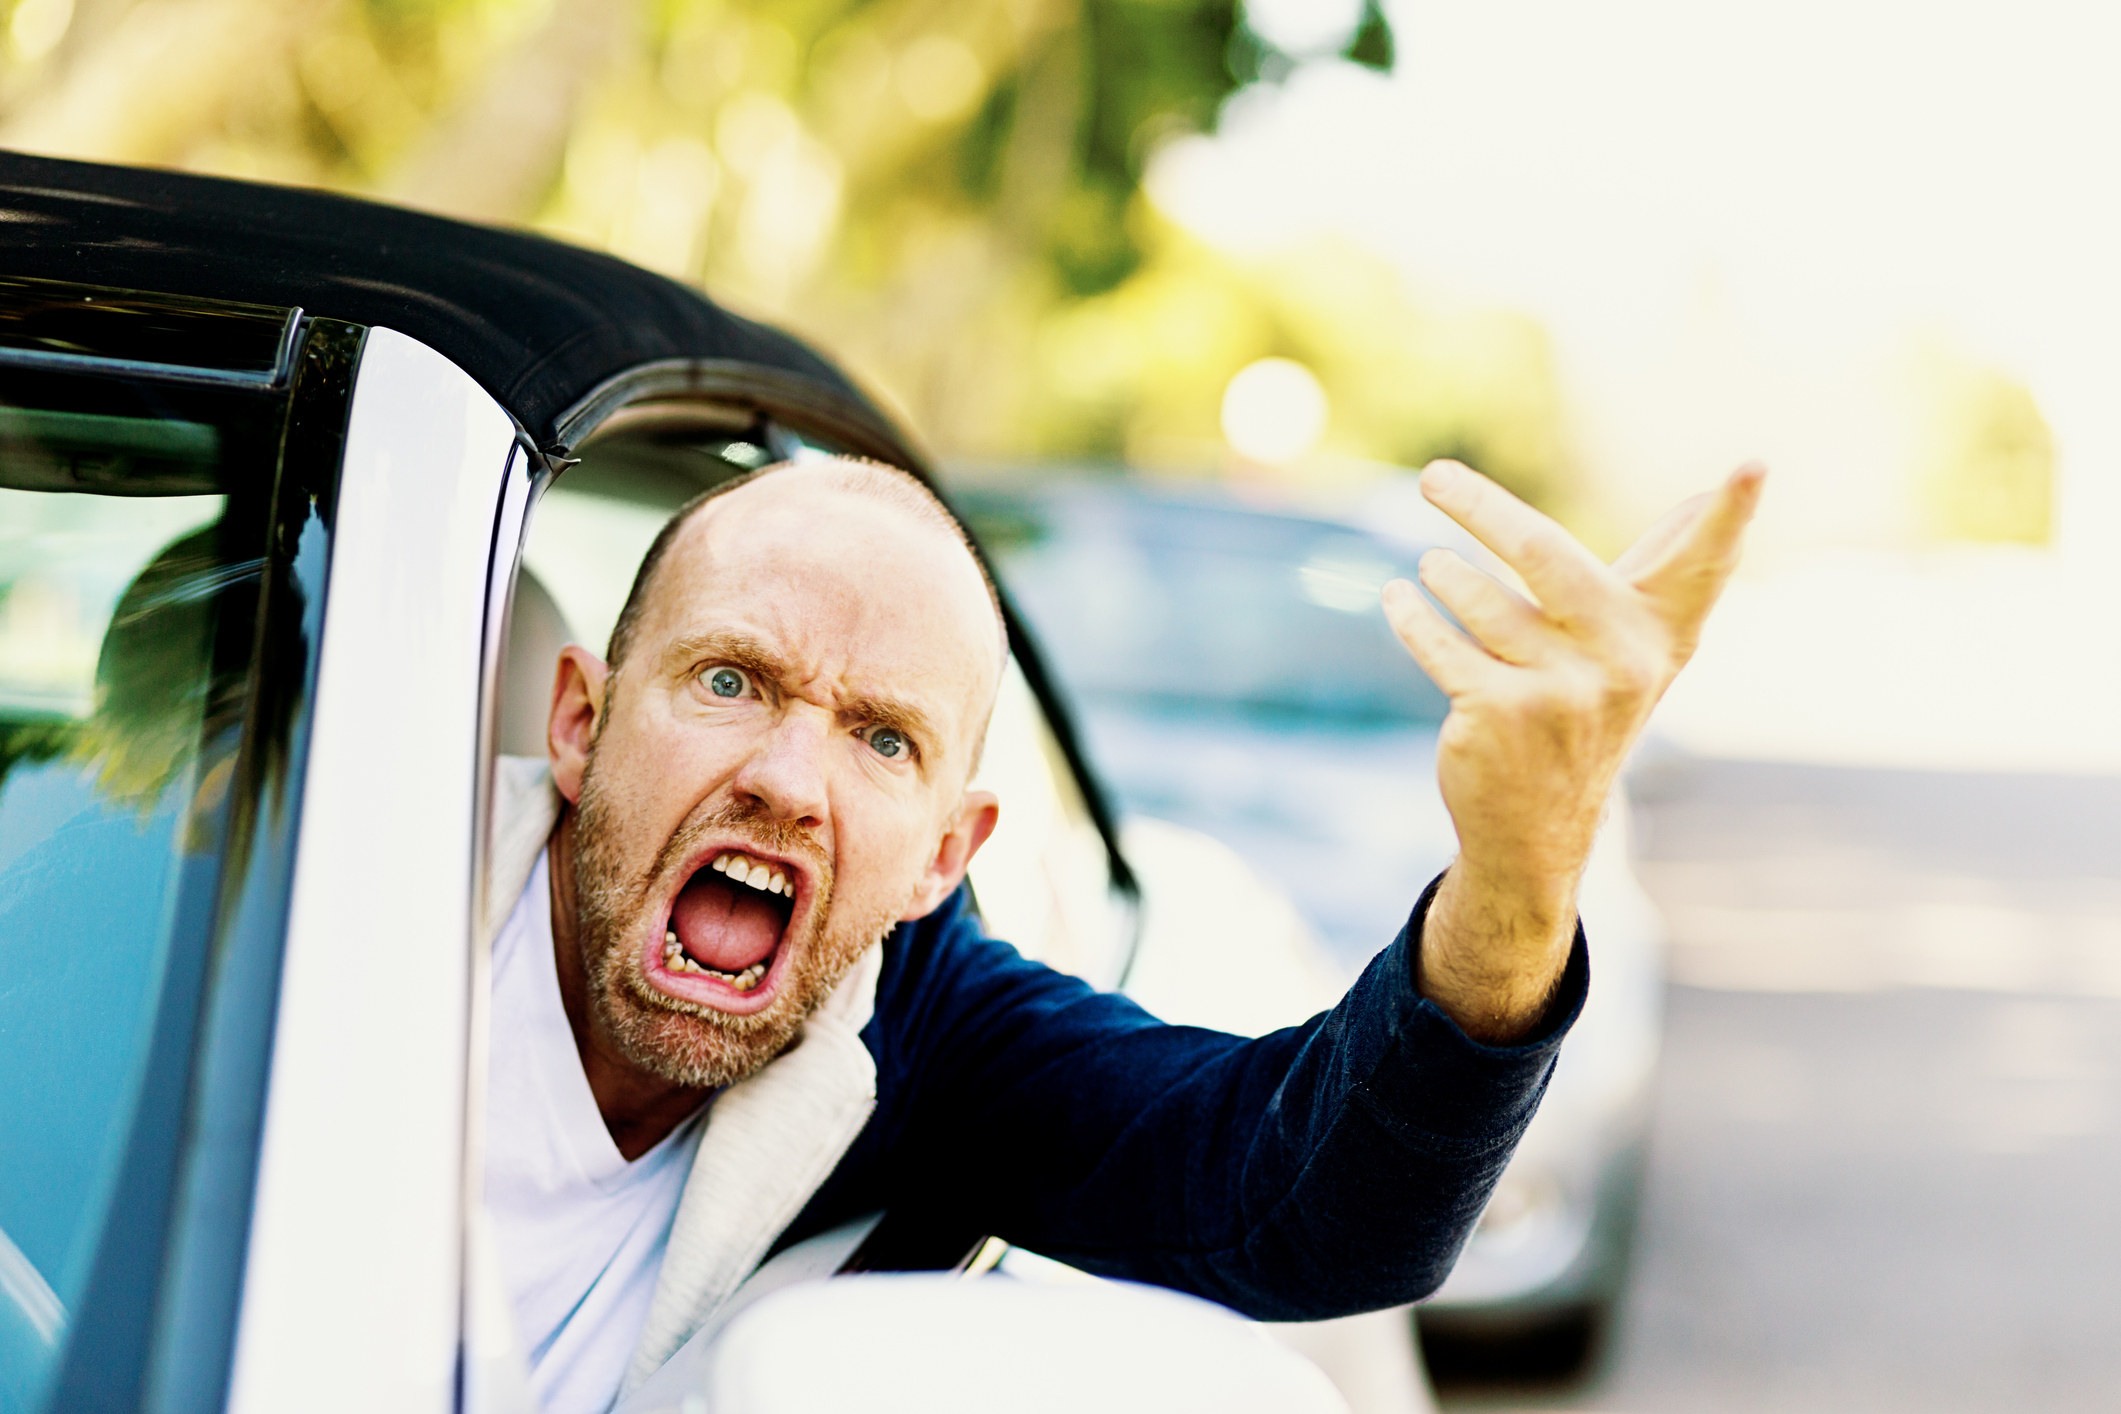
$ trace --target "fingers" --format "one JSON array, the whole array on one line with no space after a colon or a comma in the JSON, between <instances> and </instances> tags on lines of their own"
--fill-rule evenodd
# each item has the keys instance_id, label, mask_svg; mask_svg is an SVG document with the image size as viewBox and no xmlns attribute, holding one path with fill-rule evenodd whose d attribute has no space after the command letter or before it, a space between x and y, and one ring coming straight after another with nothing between
<instances>
[{"instance_id":1,"label":"fingers","mask_svg":"<svg viewBox=\"0 0 2121 1414\"><path fill-rule=\"evenodd\" d=\"M1482 648L1497 658L1518 665L1529 665L1551 646L1557 630L1535 605L1474 567L1450 549L1436 549L1423 556L1419 568L1421 581Z\"/></svg>"},{"instance_id":2,"label":"fingers","mask_svg":"<svg viewBox=\"0 0 2121 1414\"><path fill-rule=\"evenodd\" d=\"M1756 511L1766 473L1759 463L1749 463L1735 471L1716 491L1681 509L1654 528L1632 548L1615 564L1637 588L1657 603L1676 623L1693 624L1708 613L1738 562L1744 532Z\"/></svg>"},{"instance_id":3,"label":"fingers","mask_svg":"<svg viewBox=\"0 0 2121 1414\"><path fill-rule=\"evenodd\" d=\"M1454 699L1473 688L1482 672L1495 669L1496 661L1458 630L1407 580L1397 578L1384 586L1382 603L1387 619L1396 635L1426 673L1446 695Z\"/></svg>"},{"instance_id":4,"label":"fingers","mask_svg":"<svg viewBox=\"0 0 2121 1414\"><path fill-rule=\"evenodd\" d=\"M1564 623L1611 596L1612 582L1609 569L1559 525L1484 476L1454 461L1437 461L1425 468L1420 479L1424 496L1491 549L1523 579L1549 615Z\"/></svg>"}]
</instances>

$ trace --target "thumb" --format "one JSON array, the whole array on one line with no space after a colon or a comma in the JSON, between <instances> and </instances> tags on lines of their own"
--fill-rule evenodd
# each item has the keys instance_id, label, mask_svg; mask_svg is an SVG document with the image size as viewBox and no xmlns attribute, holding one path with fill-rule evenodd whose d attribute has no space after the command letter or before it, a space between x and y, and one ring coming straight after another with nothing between
<instances>
[{"instance_id":1,"label":"thumb","mask_svg":"<svg viewBox=\"0 0 2121 1414\"><path fill-rule=\"evenodd\" d=\"M1681 623L1698 622L1714 604L1738 562L1745 532L1757 508L1767 470L1758 463L1749 463L1735 470L1715 491L1688 500L1656 524L1614 563L1614 569Z\"/></svg>"}]
</instances>

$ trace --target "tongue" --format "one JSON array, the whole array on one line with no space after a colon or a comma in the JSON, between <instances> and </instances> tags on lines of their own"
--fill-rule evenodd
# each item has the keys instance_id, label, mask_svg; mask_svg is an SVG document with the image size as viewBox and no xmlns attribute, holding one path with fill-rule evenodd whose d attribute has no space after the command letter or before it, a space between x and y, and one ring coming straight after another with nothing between
<instances>
[{"instance_id":1,"label":"tongue","mask_svg":"<svg viewBox=\"0 0 2121 1414\"><path fill-rule=\"evenodd\" d=\"M727 973L737 973L773 955L783 928L783 915L758 891L730 884L710 870L702 870L691 879L674 902L671 925L688 954L701 965Z\"/></svg>"}]
</instances>

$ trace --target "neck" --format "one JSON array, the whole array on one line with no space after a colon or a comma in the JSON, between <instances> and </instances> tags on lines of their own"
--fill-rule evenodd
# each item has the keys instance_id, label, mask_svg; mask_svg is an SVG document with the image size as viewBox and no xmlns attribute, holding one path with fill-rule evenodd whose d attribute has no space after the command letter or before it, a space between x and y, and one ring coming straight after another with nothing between
<instances>
[{"instance_id":1,"label":"neck","mask_svg":"<svg viewBox=\"0 0 2121 1414\"><path fill-rule=\"evenodd\" d=\"M641 1070L626 1059L594 1023L588 996L588 970L582 949L575 882L575 811L566 810L549 846L548 861L553 942L560 995L583 1070L604 1123L621 1155L630 1162L648 1151L697 1110L710 1092L676 1083Z\"/></svg>"}]
</instances>

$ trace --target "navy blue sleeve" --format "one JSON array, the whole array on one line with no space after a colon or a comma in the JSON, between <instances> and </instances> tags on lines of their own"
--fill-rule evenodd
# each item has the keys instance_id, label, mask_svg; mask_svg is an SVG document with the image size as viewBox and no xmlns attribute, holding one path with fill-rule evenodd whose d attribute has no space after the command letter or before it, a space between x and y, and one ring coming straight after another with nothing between
<instances>
[{"instance_id":1,"label":"navy blue sleeve","mask_svg":"<svg viewBox=\"0 0 2121 1414\"><path fill-rule=\"evenodd\" d=\"M1476 1043L1413 986L1415 954L1433 883L1394 943L1373 960L1340 1005L1304 1024L1253 1040L1159 1022L1133 1003L1030 961L983 935L962 896L888 940L876 1015L863 1035L879 1064L878 1113L799 1226L813 1227L862 1208L907 1203L973 1220L982 1230L1093 1272L1190 1291L1264 1320L1318 1319L1418 1300L1441 1283L1543 1093L1556 1051L1587 990L1589 963L1580 931L1546 1022L1525 1044L1497 1048Z\"/></svg>"}]
</instances>

